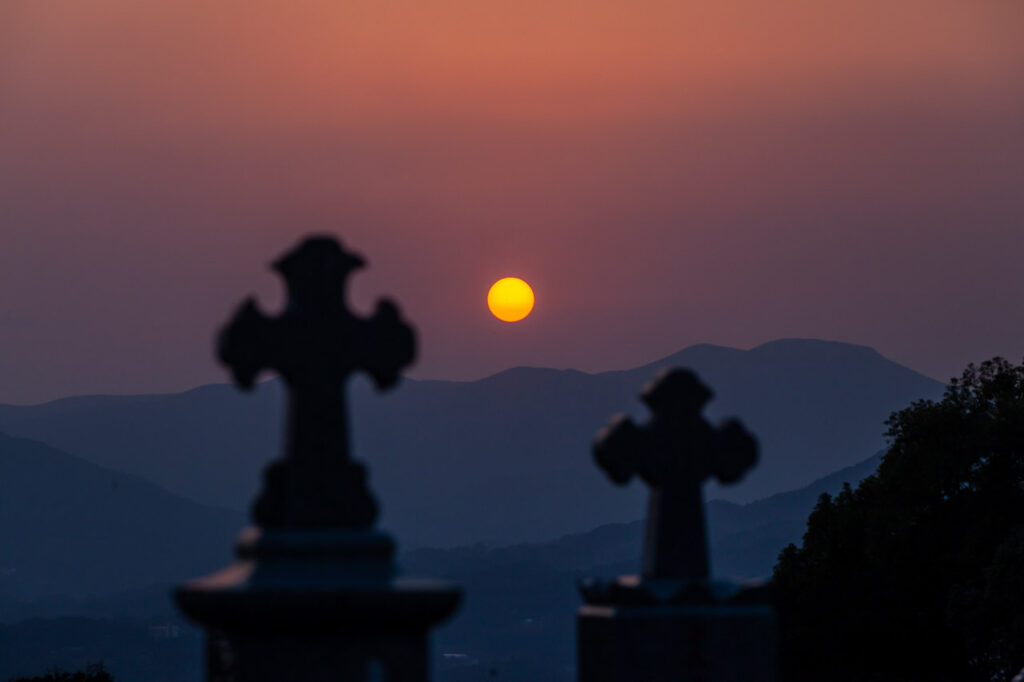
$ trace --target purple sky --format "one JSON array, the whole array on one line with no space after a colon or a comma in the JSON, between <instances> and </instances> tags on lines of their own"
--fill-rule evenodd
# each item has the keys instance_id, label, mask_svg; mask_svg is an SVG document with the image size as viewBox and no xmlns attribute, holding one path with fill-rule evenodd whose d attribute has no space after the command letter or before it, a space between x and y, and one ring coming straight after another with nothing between
<instances>
[{"instance_id":1,"label":"purple sky","mask_svg":"<svg viewBox=\"0 0 1024 682\"><path fill-rule=\"evenodd\" d=\"M739 0L588 0L309 0L245 3L9 0L0 4L0 401L23 403L75 394L169 391L227 378L212 358L212 335L242 297L255 292L270 309L280 303L280 285L264 265L307 232L335 232L372 264L354 283L353 302L366 312L379 294L393 295L421 332L421 357L413 376L470 379L519 363L596 370L635 366L701 341L746 348L777 337L817 337L871 345L894 359L942 380L993 354L1024 358L1024 11L1019 0L838 0L831 2ZM532 317L511 326L491 318L484 303L489 284L509 274L528 280L538 296Z\"/></svg>"}]
</instances>

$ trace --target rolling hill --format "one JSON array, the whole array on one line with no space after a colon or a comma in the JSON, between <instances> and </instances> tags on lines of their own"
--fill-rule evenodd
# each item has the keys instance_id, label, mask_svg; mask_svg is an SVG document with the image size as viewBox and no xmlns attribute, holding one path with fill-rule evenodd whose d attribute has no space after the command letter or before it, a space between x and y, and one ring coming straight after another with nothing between
<instances>
[{"instance_id":1,"label":"rolling hill","mask_svg":"<svg viewBox=\"0 0 1024 682\"><path fill-rule=\"evenodd\" d=\"M183 625L168 597L169 585L222 565L242 520L238 514L196 505L137 477L104 469L40 443L0 435L0 565L0 660L5 675L24 674L56 663L79 667L83 661L104 660L117 674L188 679L199 659L199 633ZM546 542L490 548L480 544L448 549L424 549L402 552L399 561L408 573L448 578L465 587L465 603L456 618L437 633L437 650L462 654L470 670L438 671L437 679L487 679L492 668L508 679L572 679L559 673L572 665L575 608L580 604L575 582L584 577L606 577L638 570L644 521L606 525ZM808 514L821 492L837 492L845 480L854 483L876 470L879 455L797 489L744 505L718 500L706 503L715 576L738 579L768 575L780 548L801 536ZM182 627L183 638L158 642L146 634L148 625Z\"/></svg>"},{"instance_id":2,"label":"rolling hill","mask_svg":"<svg viewBox=\"0 0 1024 682\"><path fill-rule=\"evenodd\" d=\"M607 578L639 571L644 521L611 524L551 541L494 548L478 545L447 549L424 549L405 553L401 559L405 569L413 573L444 577L465 587L465 602L456 618L437 632L438 650L464 653L480 674L461 679L486 679L486 670L495 669L501 679L572 679L572 675L557 675L557 671L571 670L574 658L575 614L580 602L576 585L581 578ZM880 454L816 481L807 486L744 505L721 501L706 502L713 575L717 579L740 580L769 577L780 550L790 542L799 542L805 529L806 519L821 493L835 494L846 481L854 485L877 469Z\"/></svg>"},{"instance_id":3,"label":"rolling hill","mask_svg":"<svg viewBox=\"0 0 1024 682\"><path fill-rule=\"evenodd\" d=\"M42 443L0 434L0 596L22 599L51 595L80 597L121 592L157 585L168 585L215 569L229 558L233 540L244 521L240 512L204 506L169 492L137 476L109 470L63 452Z\"/></svg>"}]
</instances>

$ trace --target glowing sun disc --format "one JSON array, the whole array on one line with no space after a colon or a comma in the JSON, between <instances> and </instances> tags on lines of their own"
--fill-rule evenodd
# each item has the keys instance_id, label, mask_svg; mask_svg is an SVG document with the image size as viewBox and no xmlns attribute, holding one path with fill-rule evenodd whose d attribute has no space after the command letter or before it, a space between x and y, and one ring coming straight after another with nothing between
<instances>
[{"instance_id":1,"label":"glowing sun disc","mask_svg":"<svg viewBox=\"0 0 1024 682\"><path fill-rule=\"evenodd\" d=\"M488 307L494 316L500 320L507 322L517 322L528 316L534 307L534 294L530 286L521 279L513 277L506 277L495 282L491 287L488 293L487 300Z\"/></svg>"}]
</instances>

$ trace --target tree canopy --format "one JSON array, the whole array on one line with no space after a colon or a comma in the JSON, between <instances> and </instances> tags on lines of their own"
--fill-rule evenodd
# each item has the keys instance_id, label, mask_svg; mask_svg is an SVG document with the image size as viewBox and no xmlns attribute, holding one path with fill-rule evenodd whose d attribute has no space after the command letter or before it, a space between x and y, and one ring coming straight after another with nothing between
<instances>
[{"instance_id":1,"label":"tree canopy","mask_svg":"<svg viewBox=\"0 0 1024 682\"><path fill-rule=\"evenodd\" d=\"M1024 368L998 358L968 368L948 386L941 401L918 401L887 420L890 446L876 473L853 489L847 484L835 498L823 494L810 517L801 548L790 544L780 555L773 581L779 615L784 680L886 680L1009 680L1024 663Z\"/></svg>"}]
</instances>

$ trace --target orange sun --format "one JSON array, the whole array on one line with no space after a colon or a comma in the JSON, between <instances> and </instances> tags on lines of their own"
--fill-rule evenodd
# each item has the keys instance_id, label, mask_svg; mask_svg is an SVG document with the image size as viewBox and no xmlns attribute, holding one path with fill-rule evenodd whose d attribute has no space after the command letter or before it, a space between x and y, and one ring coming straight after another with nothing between
<instances>
[{"instance_id":1,"label":"orange sun","mask_svg":"<svg viewBox=\"0 0 1024 682\"><path fill-rule=\"evenodd\" d=\"M495 282L491 287L487 296L487 305L494 316L500 320L507 322L517 322L528 316L534 307L534 294L530 286L521 279L513 277L506 277Z\"/></svg>"}]
</instances>

